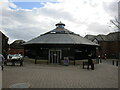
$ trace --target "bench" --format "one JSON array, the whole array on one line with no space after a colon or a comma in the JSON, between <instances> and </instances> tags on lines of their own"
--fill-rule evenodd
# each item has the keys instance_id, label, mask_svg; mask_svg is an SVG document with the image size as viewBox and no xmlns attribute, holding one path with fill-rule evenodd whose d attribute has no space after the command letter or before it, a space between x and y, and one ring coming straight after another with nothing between
<instances>
[{"instance_id":1,"label":"bench","mask_svg":"<svg viewBox=\"0 0 120 90\"><path fill-rule=\"evenodd\" d=\"M83 68L84 70L84 66L89 64L88 63L87 61L83 61Z\"/></svg>"},{"instance_id":2,"label":"bench","mask_svg":"<svg viewBox=\"0 0 120 90\"><path fill-rule=\"evenodd\" d=\"M84 66L87 65L88 67L88 62L87 61L83 61L83 68L84 70ZM94 63L91 64L91 69L94 70ZM86 68L89 69L89 68L90 67Z\"/></svg>"},{"instance_id":3,"label":"bench","mask_svg":"<svg viewBox=\"0 0 120 90\"><path fill-rule=\"evenodd\" d=\"M116 61L116 65L117 67L119 63L119 61L118 60L112 60L112 65L114 65Z\"/></svg>"}]
</instances>

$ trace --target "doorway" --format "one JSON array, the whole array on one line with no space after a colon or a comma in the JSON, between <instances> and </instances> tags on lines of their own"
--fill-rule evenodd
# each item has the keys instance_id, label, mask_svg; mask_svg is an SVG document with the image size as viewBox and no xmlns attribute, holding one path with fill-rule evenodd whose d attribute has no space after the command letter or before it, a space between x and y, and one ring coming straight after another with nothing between
<instances>
[{"instance_id":1,"label":"doorway","mask_svg":"<svg viewBox=\"0 0 120 90\"><path fill-rule=\"evenodd\" d=\"M59 64L61 59L61 50L49 50L49 63L55 64Z\"/></svg>"}]
</instances>

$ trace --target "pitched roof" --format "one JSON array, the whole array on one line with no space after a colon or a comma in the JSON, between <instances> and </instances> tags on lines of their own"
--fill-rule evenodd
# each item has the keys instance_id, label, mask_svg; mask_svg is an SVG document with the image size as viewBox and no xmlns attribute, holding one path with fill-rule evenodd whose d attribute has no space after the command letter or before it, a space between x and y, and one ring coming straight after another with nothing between
<instances>
[{"instance_id":1,"label":"pitched roof","mask_svg":"<svg viewBox=\"0 0 120 90\"><path fill-rule=\"evenodd\" d=\"M110 41L118 41L119 40L120 42L120 32L112 32L114 33L109 33L107 36L107 37L109 40Z\"/></svg>"},{"instance_id":2,"label":"pitched roof","mask_svg":"<svg viewBox=\"0 0 120 90\"><path fill-rule=\"evenodd\" d=\"M95 37L98 41L108 41L108 37L107 39L106 35L99 35Z\"/></svg>"},{"instance_id":3,"label":"pitched roof","mask_svg":"<svg viewBox=\"0 0 120 90\"><path fill-rule=\"evenodd\" d=\"M7 39L9 39L4 33L0 31L1 38L2 37L3 37Z\"/></svg>"},{"instance_id":4,"label":"pitched roof","mask_svg":"<svg viewBox=\"0 0 120 90\"><path fill-rule=\"evenodd\" d=\"M22 49L23 47L21 45L26 42L22 40L15 40L14 42L10 44L10 48L18 49Z\"/></svg>"},{"instance_id":5,"label":"pitched roof","mask_svg":"<svg viewBox=\"0 0 120 90\"><path fill-rule=\"evenodd\" d=\"M107 34L109 35L98 35L96 36L90 35L93 36L91 39L89 34L88 36L86 34L85 38L86 38L92 41L95 39L97 39L99 41L118 41L119 40L120 42L120 32L113 32L111 33ZM87 37L88 37L88 38L87 38Z\"/></svg>"},{"instance_id":6,"label":"pitched roof","mask_svg":"<svg viewBox=\"0 0 120 90\"><path fill-rule=\"evenodd\" d=\"M95 37L95 35L87 35L84 37L92 41Z\"/></svg>"},{"instance_id":7,"label":"pitched roof","mask_svg":"<svg viewBox=\"0 0 120 90\"><path fill-rule=\"evenodd\" d=\"M81 35L75 34L75 33L64 28L65 24L59 23L61 24L56 24L57 26L55 29L50 31L35 38L25 43L24 45L31 44L78 44L93 45L99 45L97 44L96 44L87 39L80 36ZM58 25L64 25L62 27Z\"/></svg>"}]
</instances>

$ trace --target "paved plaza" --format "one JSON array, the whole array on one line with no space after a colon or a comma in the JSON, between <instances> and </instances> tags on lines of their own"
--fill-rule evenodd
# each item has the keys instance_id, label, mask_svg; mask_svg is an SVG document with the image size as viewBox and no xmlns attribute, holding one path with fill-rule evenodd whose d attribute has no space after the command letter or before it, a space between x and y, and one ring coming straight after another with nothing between
<instances>
[{"instance_id":1,"label":"paved plaza","mask_svg":"<svg viewBox=\"0 0 120 90\"><path fill-rule=\"evenodd\" d=\"M95 69L93 70L82 69L82 66L78 65L74 66L74 65L65 66L61 65L52 65L38 64L34 64L34 62L27 60L25 60L24 65L23 67L17 66L5 66L4 70L2 76L3 74L3 80L2 84L3 88L8 88L12 85L18 83L26 83L30 85L30 88L117 88L118 86L118 67L111 64L104 63L96 64L95 65Z\"/></svg>"}]
</instances>

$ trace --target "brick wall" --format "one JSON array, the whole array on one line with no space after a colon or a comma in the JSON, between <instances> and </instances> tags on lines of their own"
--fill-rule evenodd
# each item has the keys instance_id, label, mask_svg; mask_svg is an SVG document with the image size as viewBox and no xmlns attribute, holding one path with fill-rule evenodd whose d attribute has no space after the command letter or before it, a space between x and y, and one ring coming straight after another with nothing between
<instances>
[{"instance_id":1,"label":"brick wall","mask_svg":"<svg viewBox=\"0 0 120 90\"><path fill-rule=\"evenodd\" d=\"M8 52L8 54L20 54L24 55L24 49L9 49Z\"/></svg>"},{"instance_id":2,"label":"brick wall","mask_svg":"<svg viewBox=\"0 0 120 90\"><path fill-rule=\"evenodd\" d=\"M108 58L119 57L117 56L120 51L120 40L119 42L117 41L110 41L104 42L106 41L101 41L100 43L99 41L100 47L100 55L102 56L106 53L107 54L107 58Z\"/></svg>"}]
</instances>

